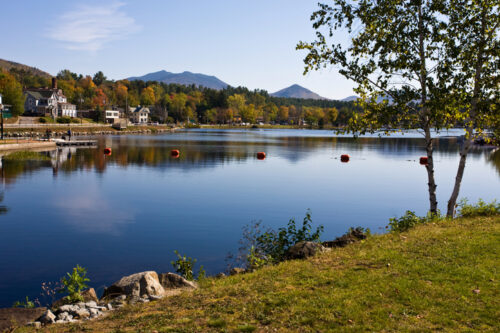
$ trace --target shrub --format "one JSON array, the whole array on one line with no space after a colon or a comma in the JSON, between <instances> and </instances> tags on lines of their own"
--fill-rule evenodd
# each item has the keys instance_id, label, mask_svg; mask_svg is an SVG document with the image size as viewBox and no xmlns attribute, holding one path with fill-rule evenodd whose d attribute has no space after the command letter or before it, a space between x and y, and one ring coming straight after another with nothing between
<instances>
[{"instance_id":1,"label":"shrub","mask_svg":"<svg viewBox=\"0 0 500 333\"><path fill-rule=\"evenodd\" d=\"M428 213L426 217L420 217L416 215L413 211L407 211L404 215L398 218L396 217L389 219L389 224L385 227L392 232L403 232L408 230L419 224L437 221L443 219L443 218L438 210L437 214Z\"/></svg>"},{"instance_id":2,"label":"shrub","mask_svg":"<svg viewBox=\"0 0 500 333\"><path fill-rule=\"evenodd\" d=\"M59 292L68 294L67 300L71 303L81 301L83 301L83 298L80 293L83 289L88 288L88 285L85 283L90 281L86 276L87 272L86 269L78 265L74 267L72 273L67 273L67 277L63 277L61 280L62 285L63 285Z\"/></svg>"},{"instance_id":3,"label":"shrub","mask_svg":"<svg viewBox=\"0 0 500 333\"><path fill-rule=\"evenodd\" d=\"M500 215L500 203L497 203L495 199L492 203L486 203L481 199L479 199L477 204L473 205L469 204L467 199L462 199L458 204L459 209L458 216L463 217L487 216Z\"/></svg>"},{"instance_id":4,"label":"shrub","mask_svg":"<svg viewBox=\"0 0 500 333\"><path fill-rule=\"evenodd\" d=\"M197 260L190 257L180 255L180 253L176 250L173 252L177 255L177 260L171 262L171 263L176 271L178 273L186 279L191 281L194 280L194 266ZM205 278L206 274L203 266L200 266L197 277L198 280Z\"/></svg>"},{"instance_id":5,"label":"shrub","mask_svg":"<svg viewBox=\"0 0 500 333\"><path fill-rule=\"evenodd\" d=\"M67 124L71 123L71 117L64 116L62 117L58 117L56 121L58 122L56 123Z\"/></svg>"},{"instance_id":6,"label":"shrub","mask_svg":"<svg viewBox=\"0 0 500 333\"><path fill-rule=\"evenodd\" d=\"M25 301L26 302L20 301L18 301L14 302L13 307L33 308L35 308L35 302L29 300L28 296L26 296Z\"/></svg>"},{"instance_id":7,"label":"shrub","mask_svg":"<svg viewBox=\"0 0 500 333\"><path fill-rule=\"evenodd\" d=\"M279 228L277 231L270 228L264 228L260 221L248 225L243 228L243 237L240 241L239 255L236 257L236 261L244 264L248 270L256 269L269 264L274 264L283 261L286 253L289 248L299 242L304 241L310 241L319 242L321 233L323 232L323 226L318 226L314 232L312 226L311 212L308 210L303 220L301 227L297 227L295 219L290 219L286 227ZM228 259L234 259L231 254Z\"/></svg>"}]
</instances>

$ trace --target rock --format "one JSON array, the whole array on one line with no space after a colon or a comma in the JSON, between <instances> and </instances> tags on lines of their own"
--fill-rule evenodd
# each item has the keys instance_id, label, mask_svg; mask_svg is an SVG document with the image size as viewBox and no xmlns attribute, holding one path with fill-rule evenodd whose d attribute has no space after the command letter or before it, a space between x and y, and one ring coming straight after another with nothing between
<instances>
[{"instance_id":1,"label":"rock","mask_svg":"<svg viewBox=\"0 0 500 333\"><path fill-rule=\"evenodd\" d=\"M93 301L88 302L84 303L84 306L88 308L93 308L97 307L97 302Z\"/></svg>"},{"instance_id":2,"label":"rock","mask_svg":"<svg viewBox=\"0 0 500 333\"><path fill-rule=\"evenodd\" d=\"M150 297L149 295L149 300L152 301L156 301L162 299L162 298L161 296L157 296L151 295Z\"/></svg>"},{"instance_id":3,"label":"rock","mask_svg":"<svg viewBox=\"0 0 500 333\"><path fill-rule=\"evenodd\" d=\"M84 302L89 302L91 301L98 302L98 299L95 291L93 287L83 291L79 294L83 297ZM70 303L67 297L63 297L63 298L56 300L51 306L51 308L58 308L62 306L63 305L68 304Z\"/></svg>"},{"instance_id":4,"label":"rock","mask_svg":"<svg viewBox=\"0 0 500 333\"><path fill-rule=\"evenodd\" d=\"M161 296L166 292L160 283L157 273L153 271L144 272L133 274L122 278L109 287L104 290L103 298L117 296L115 295L135 296L139 297L144 294L148 296L153 295Z\"/></svg>"},{"instance_id":5,"label":"rock","mask_svg":"<svg viewBox=\"0 0 500 333\"><path fill-rule=\"evenodd\" d=\"M84 308L79 308L75 313L78 318L83 319L88 318L90 315L90 311Z\"/></svg>"},{"instance_id":6,"label":"rock","mask_svg":"<svg viewBox=\"0 0 500 333\"><path fill-rule=\"evenodd\" d=\"M93 318L99 315L100 313L100 311L99 310L94 308L90 308L89 310L90 314L90 317Z\"/></svg>"},{"instance_id":7,"label":"rock","mask_svg":"<svg viewBox=\"0 0 500 333\"><path fill-rule=\"evenodd\" d=\"M109 303L107 304L107 308L109 311L113 310L113 307L111 303Z\"/></svg>"},{"instance_id":8,"label":"rock","mask_svg":"<svg viewBox=\"0 0 500 333\"><path fill-rule=\"evenodd\" d=\"M322 245L318 243L314 242L306 241L302 241L289 248L286 254L286 259L302 259L307 258L313 256L317 253L323 249Z\"/></svg>"},{"instance_id":9,"label":"rock","mask_svg":"<svg viewBox=\"0 0 500 333\"><path fill-rule=\"evenodd\" d=\"M169 289L184 288L195 289L198 287L196 283L188 280L179 275L172 273L168 272L170 273L166 273L160 274L159 279L160 284L161 284L164 289Z\"/></svg>"},{"instance_id":10,"label":"rock","mask_svg":"<svg viewBox=\"0 0 500 333\"><path fill-rule=\"evenodd\" d=\"M73 316L67 312L62 312L57 315L57 320L69 321L69 320L73 319Z\"/></svg>"},{"instance_id":11,"label":"rock","mask_svg":"<svg viewBox=\"0 0 500 333\"><path fill-rule=\"evenodd\" d=\"M48 308L42 307L37 308L6 308L0 309L0 332L1 332L15 326L23 326L29 323L35 322Z\"/></svg>"},{"instance_id":12,"label":"rock","mask_svg":"<svg viewBox=\"0 0 500 333\"><path fill-rule=\"evenodd\" d=\"M76 311L80 309L80 307L76 305L68 304L66 305L60 306L57 310L61 312L76 313Z\"/></svg>"},{"instance_id":13,"label":"rock","mask_svg":"<svg viewBox=\"0 0 500 333\"><path fill-rule=\"evenodd\" d=\"M90 288L86 290L85 290L80 293L84 300L84 302L90 302L92 301L97 303L98 302L98 298L97 296L94 288Z\"/></svg>"},{"instance_id":14,"label":"rock","mask_svg":"<svg viewBox=\"0 0 500 333\"><path fill-rule=\"evenodd\" d=\"M235 275L245 273L246 270L243 268L235 267L230 270L230 275Z\"/></svg>"},{"instance_id":15,"label":"rock","mask_svg":"<svg viewBox=\"0 0 500 333\"><path fill-rule=\"evenodd\" d=\"M56 316L49 310L48 310L37 320L39 321L43 324L51 324L55 322Z\"/></svg>"},{"instance_id":16,"label":"rock","mask_svg":"<svg viewBox=\"0 0 500 333\"><path fill-rule=\"evenodd\" d=\"M363 229L359 227L357 228L351 228L347 233L340 237L338 237L332 241L327 241L322 243L323 246L329 248L339 247L343 247L349 244L356 242L360 240L366 239L367 236Z\"/></svg>"},{"instance_id":17,"label":"rock","mask_svg":"<svg viewBox=\"0 0 500 333\"><path fill-rule=\"evenodd\" d=\"M216 276L216 278L221 278L226 277L226 273L225 275L222 271L220 274L219 272Z\"/></svg>"},{"instance_id":18,"label":"rock","mask_svg":"<svg viewBox=\"0 0 500 333\"><path fill-rule=\"evenodd\" d=\"M40 329L41 327L41 322L37 321L33 322L30 322L26 325L29 326L34 327L36 329Z\"/></svg>"}]
</instances>

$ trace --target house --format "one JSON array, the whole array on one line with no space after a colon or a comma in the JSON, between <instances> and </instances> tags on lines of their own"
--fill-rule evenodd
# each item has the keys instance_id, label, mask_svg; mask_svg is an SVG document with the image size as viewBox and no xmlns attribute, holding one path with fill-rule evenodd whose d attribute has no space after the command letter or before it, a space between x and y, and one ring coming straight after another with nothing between
<instances>
[{"instance_id":1,"label":"house","mask_svg":"<svg viewBox=\"0 0 500 333\"><path fill-rule=\"evenodd\" d=\"M137 124L147 124L149 120L150 110L146 107L140 106L139 104L130 114L130 121Z\"/></svg>"},{"instance_id":2,"label":"house","mask_svg":"<svg viewBox=\"0 0 500 333\"><path fill-rule=\"evenodd\" d=\"M111 124L115 122L115 119L119 119L120 117L120 111L118 110L105 110L105 119L106 123L111 123Z\"/></svg>"},{"instance_id":3,"label":"house","mask_svg":"<svg viewBox=\"0 0 500 333\"><path fill-rule=\"evenodd\" d=\"M76 117L76 105L67 102L67 99L62 90L57 88L57 78L52 78L52 88L29 88L24 91L26 97L25 102L25 113L28 115L39 116L43 116L47 115L52 117L63 116Z\"/></svg>"}]
</instances>

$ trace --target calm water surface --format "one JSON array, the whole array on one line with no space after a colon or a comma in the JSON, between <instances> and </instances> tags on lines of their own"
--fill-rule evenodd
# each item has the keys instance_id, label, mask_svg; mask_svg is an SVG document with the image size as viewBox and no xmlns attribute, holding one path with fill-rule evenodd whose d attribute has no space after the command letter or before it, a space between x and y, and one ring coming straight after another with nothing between
<instances>
[{"instance_id":1,"label":"calm water surface","mask_svg":"<svg viewBox=\"0 0 500 333\"><path fill-rule=\"evenodd\" d=\"M99 138L99 149L64 149L45 153L52 159L42 162L16 163L3 161L1 171L2 178L0 228L0 306L10 306L14 301L39 296L41 282L56 281L77 264L87 267L92 286L99 291L124 275L146 270L170 271L174 249L196 258L211 275L226 269L225 257L229 251L236 252L243 226L257 220L275 228L285 225L290 218L302 219L307 209L311 209L314 225L324 224L325 228L323 239L331 239L343 233L351 226L369 227L376 232L383 232L389 217L402 215L408 208L424 215L428 206L425 169L418 164L418 158L425 154L424 143L419 134L380 138L376 136L368 138L335 137L330 131L286 130L191 130L156 136L108 136ZM489 201L500 197L500 153L491 154L491 150L479 149L472 152L467 164L461 194L473 201L482 198ZM437 145L435 160L439 205L444 210L457 167L459 146L456 138L447 137L463 133L457 131L443 134ZM352 157L350 163L340 163L339 156L346 153ZM264 150L268 157L263 161L255 159L255 153ZM170 149L180 149L180 158L175 159L170 156ZM112 156L102 155L102 147L112 147Z\"/></svg>"}]
</instances>

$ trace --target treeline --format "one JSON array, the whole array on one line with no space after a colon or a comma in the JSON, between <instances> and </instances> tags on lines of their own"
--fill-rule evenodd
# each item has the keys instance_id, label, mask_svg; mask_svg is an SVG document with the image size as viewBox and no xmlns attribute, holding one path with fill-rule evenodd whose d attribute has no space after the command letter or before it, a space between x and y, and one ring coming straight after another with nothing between
<instances>
[{"instance_id":1,"label":"treeline","mask_svg":"<svg viewBox=\"0 0 500 333\"><path fill-rule=\"evenodd\" d=\"M153 121L184 122L223 124L238 122L253 124L258 122L293 125L302 124L321 127L328 124L336 126L345 124L354 112L359 111L352 102L272 97L264 90L250 90L244 87L228 87L222 90L218 90L192 85L167 84L154 81L148 81L108 80L101 71L92 76L79 74L63 69L57 75L58 88L62 89L69 102L76 105L78 110L101 110L117 108L133 107L139 105L151 107ZM9 72L5 71L0 72L0 91L4 96L4 103L13 105L13 114L18 115L24 113L22 89L30 87L38 88L51 86L50 78L34 75L28 71L13 68Z\"/></svg>"}]
</instances>

